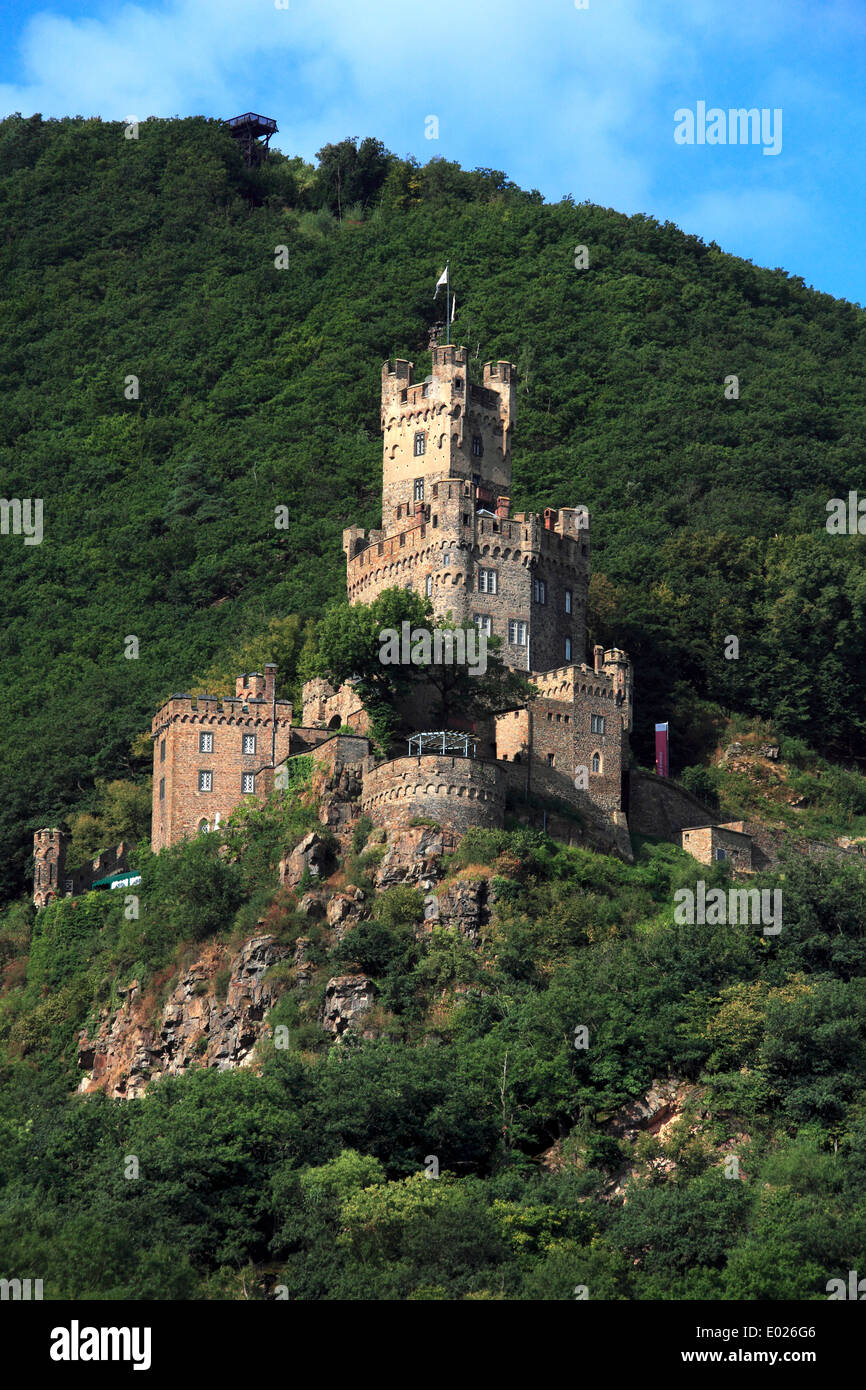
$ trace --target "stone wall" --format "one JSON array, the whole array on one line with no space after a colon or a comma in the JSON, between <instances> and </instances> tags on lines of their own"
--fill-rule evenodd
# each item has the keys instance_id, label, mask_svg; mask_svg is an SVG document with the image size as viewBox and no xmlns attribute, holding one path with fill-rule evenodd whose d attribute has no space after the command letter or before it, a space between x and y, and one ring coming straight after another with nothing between
<instances>
[{"instance_id":1,"label":"stone wall","mask_svg":"<svg viewBox=\"0 0 866 1390\"><path fill-rule=\"evenodd\" d=\"M719 814L683 788L669 779L634 768L628 776L628 820L632 833L681 844L681 833L684 828L718 823Z\"/></svg>"},{"instance_id":2,"label":"stone wall","mask_svg":"<svg viewBox=\"0 0 866 1390\"><path fill-rule=\"evenodd\" d=\"M425 817L460 836L473 825L500 829L504 823L506 779L504 769L494 762L456 756L426 755L398 758L370 769L364 776L361 809L377 826L388 828L405 828L414 817Z\"/></svg>"},{"instance_id":3,"label":"stone wall","mask_svg":"<svg viewBox=\"0 0 866 1390\"><path fill-rule=\"evenodd\" d=\"M132 846L124 841L103 851L76 869L66 870L67 837L65 831L50 828L36 832L34 839L34 905L39 908L56 898L88 892L95 881L127 870Z\"/></svg>"},{"instance_id":4,"label":"stone wall","mask_svg":"<svg viewBox=\"0 0 866 1390\"><path fill-rule=\"evenodd\" d=\"M302 691L302 719L304 728L338 728L344 725L353 728L359 735L367 735L370 727L369 719L360 697L352 684L346 683L336 689L326 680L318 678L303 683Z\"/></svg>"}]
</instances>

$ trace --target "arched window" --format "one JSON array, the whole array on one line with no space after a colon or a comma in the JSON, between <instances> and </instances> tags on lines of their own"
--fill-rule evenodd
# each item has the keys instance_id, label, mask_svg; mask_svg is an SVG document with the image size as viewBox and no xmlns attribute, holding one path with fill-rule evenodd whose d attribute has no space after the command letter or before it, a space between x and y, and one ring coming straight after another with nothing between
<instances>
[{"instance_id":1,"label":"arched window","mask_svg":"<svg viewBox=\"0 0 866 1390\"><path fill-rule=\"evenodd\" d=\"M209 832L209 825L207 819L203 818L199 823L198 828L198 833L201 834Z\"/></svg>"},{"instance_id":2,"label":"arched window","mask_svg":"<svg viewBox=\"0 0 866 1390\"><path fill-rule=\"evenodd\" d=\"M601 755L597 752L592 755L591 766L591 770L593 774L600 774L602 771L602 764Z\"/></svg>"}]
</instances>

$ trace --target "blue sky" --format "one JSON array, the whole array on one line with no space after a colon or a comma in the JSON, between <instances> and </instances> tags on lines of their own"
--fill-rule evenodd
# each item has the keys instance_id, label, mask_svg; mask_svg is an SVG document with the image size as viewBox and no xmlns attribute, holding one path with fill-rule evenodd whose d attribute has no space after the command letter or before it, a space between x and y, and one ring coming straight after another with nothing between
<instances>
[{"instance_id":1,"label":"blue sky","mask_svg":"<svg viewBox=\"0 0 866 1390\"><path fill-rule=\"evenodd\" d=\"M552 200L570 194L628 213L647 212L763 265L781 266L822 291L866 304L863 152L866 147L866 0L758 0L727 6L716 0L589 0L585 10L566 0L290 0L205 0L0 0L0 114L99 115L104 119L201 114L226 117L250 109L277 117L279 148L311 159L322 144L349 135L375 135L397 154L456 159L466 167L493 166ZM781 151L767 156L760 144L678 144L674 138L676 111L705 107L781 110ZM430 116L438 117L439 139L426 139Z\"/></svg>"}]
</instances>

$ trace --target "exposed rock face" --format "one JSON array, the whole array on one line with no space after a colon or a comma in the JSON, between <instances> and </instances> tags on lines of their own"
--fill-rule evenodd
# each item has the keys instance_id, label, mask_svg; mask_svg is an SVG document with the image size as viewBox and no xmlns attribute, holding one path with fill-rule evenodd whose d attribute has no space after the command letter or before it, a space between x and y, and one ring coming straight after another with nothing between
<instances>
[{"instance_id":1,"label":"exposed rock face","mask_svg":"<svg viewBox=\"0 0 866 1390\"><path fill-rule=\"evenodd\" d=\"M332 978L327 985L322 1020L325 1029L339 1037L350 1027L358 1027L365 1014L372 1008L375 1001L375 986L368 976L361 974L348 974ZM369 1033L363 1033L364 1037L373 1036Z\"/></svg>"},{"instance_id":2,"label":"exposed rock face","mask_svg":"<svg viewBox=\"0 0 866 1390\"><path fill-rule=\"evenodd\" d=\"M470 880L456 880L450 883L438 895L439 925L456 929L463 936L473 944L477 944L481 928L489 919L489 908L491 900L489 879L483 878Z\"/></svg>"},{"instance_id":3,"label":"exposed rock face","mask_svg":"<svg viewBox=\"0 0 866 1390\"><path fill-rule=\"evenodd\" d=\"M224 1004L213 993L212 980L226 962L225 953L216 944L204 948L200 959L183 975L162 1010L154 1028L136 981L131 984L113 1019L106 1009L92 1040L83 1031L79 1040L79 1065L86 1073L78 1089L83 1092L102 1090L115 1097L133 1098L142 1094L150 1080L163 1075L181 1074L194 1064L223 1070L252 1064L254 1046L264 1030L263 1017L286 986L285 979L269 980L266 973L272 965L292 954L292 948L278 944L272 936L250 938L231 962L231 976Z\"/></svg>"},{"instance_id":4,"label":"exposed rock face","mask_svg":"<svg viewBox=\"0 0 866 1390\"><path fill-rule=\"evenodd\" d=\"M350 885L342 892L334 895L327 904L327 920L335 940L339 941L351 929L357 924L364 912L365 896L363 891Z\"/></svg>"},{"instance_id":5,"label":"exposed rock face","mask_svg":"<svg viewBox=\"0 0 866 1390\"><path fill-rule=\"evenodd\" d=\"M389 838L387 850L378 868L376 879L377 888L381 890L397 884L415 884L427 880L434 882L443 876L442 857L446 850L446 840L441 829L428 826L416 826L393 832ZM447 840L447 849L452 849L452 842Z\"/></svg>"},{"instance_id":6,"label":"exposed rock face","mask_svg":"<svg viewBox=\"0 0 866 1390\"><path fill-rule=\"evenodd\" d=\"M363 767L359 764L336 760L323 783L318 789L320 797L320 819L339 839L345 849L358 815L362 789Z\"/></svg>"},{"instance_id":7,"label":"exposed rock face","mask_svg":"<svg viewBox=\"0 0 866 1390\"><path fill-rule=\"evenodd\" d=\"M694 1092L696 1088L674 1077L661 1081L654 1081L645 1095L623 1106L609 1123L608 1129L614 1136L633 1142L644 1131L664 1138L664 1130L681 1114L685 1100Z\"/></svg>"},{"instance_id":8,"label":"exposed rock face","mask_svg":"<svg viewBox=\"0 0 866 1390\"><path fill-rule=\"evenodd\" d=\"M314 918L318 918L322 916L324 911L323 904L321 897L317 894L311 892L305 894L301 899L298 905L298 910L301 914Z\"/></svg>"},{"instance_id":9,"label":"exposed rock face","mask_svg":"<svg viewBox=\"0 0 866 1390\"><path fill-rule=\"evenodd\" d=\"M312 879L320 878L327 859L327 847L315 831L311 831L301 841L280 863L279 870L280 883L289 888L296 888L307 872Z\"/></svg>"}]
</instances>

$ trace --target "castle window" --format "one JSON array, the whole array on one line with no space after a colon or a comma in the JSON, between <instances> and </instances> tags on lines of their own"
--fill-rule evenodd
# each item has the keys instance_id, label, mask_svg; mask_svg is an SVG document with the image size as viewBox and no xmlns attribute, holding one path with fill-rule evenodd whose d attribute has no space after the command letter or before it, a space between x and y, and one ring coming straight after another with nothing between
<instances>
[{"instance_id":1,"label":"castle window","mask_svg":"<svg viewBox=\"0 0 866 1390\"><path fill-rule=\"evenodd\" d=\"M422 432L416 432L414 436L414 454L416 457L425 455L426 445L426 435Z\"/></svg>"},{"instance_id":2,"label":"castle window","mask_svg":"<svg viewBox=\"0 0 866 1390\"><path fill-rule=\"evenodd\" d=\"M213 775L212 771L200 771L198 778L198 790L201 792L211 792L213 789Z\"/></svg>"},{"instance_id":3,"label":"castle window","mask_svg":"<svg viewBox=\"0 0 866 1390\"><path fill-rule=\"evenodd\" d=\"M208 833L210 828L207 819L203 817L198 824L198 833L201 834Z\"/></svg>"},{"instance_id":4,"label":"castle window","mask_svg":"<svg viewBox=\"0 0 866 1390\"><path fill-rule=\"evenodd\" d=\"M480 567L478 571L478 591L484 593L497 594L497 570Z\"/></svg>"},{"instance_id":5,"label":"castle window","mask_svg":"<svg viewBox=\"0 0 866 1390\"><path fill-rule=\"evenodd\" d=\"M426 578L426 596L431 598L433 591L433 578L432 574L428 574Z\"/></svg>"},{"instance_id":6,"label":"castle window","mask_svg":"<svg viewBox=\"0 0 866 1390\"><path fill-rule=\"evenodd\" d=\"M725 849L721 847L716 847L716 857L717 861L725 861L728 857Z\"/></svg>"},{"instance_id":7,"label":"castle window","mask_svg":"<svg viewBox=\"0 0 866 1390\"><path fill-rule=\"evenodd\" d=\"M413 497L415 502L422 501L424 500L424 478L420 478L414 480L414 486Z\"/></svg>"},{"instance_id":8,"label":"castle window","mask_svg":"<svg viewBox=\"0 0 866 1390\"><path fill-rule=\"evenodd\" d=\"M602 734L605 733L606 720L604 716L595 715L591 715L591 732Z\"/></svg>"},{"instance_id":9,"label":"castle window","mask_svg":"<svg viewBox=\"0 0 866 1390\"><path fill-rule=\"evenodd\" d=\"M241 786L242 794L251 794L255 793L255 774L251 772L242 773Z\"/></svg>"},{"instance_id":10,"label":"castle window","mask_svg":"<svg viewBox=\"0 0 866 1390\"><path fill-rule=\"evenodd\" d=\"M450 553L445 553L442 558L442 562L443 566L450 566L451 562L451 558Z\"/></svg>"},{"instance_id":11,"label":"castle window","mask_svg":"<svg viewBox=\"0 0 866 1390\"><path fill-rule=\"evenodd\" d=\"M463 513L463 525L468 527L470 520L470 513Z\"/></svg>"},{"instance_id":12,"label":"castle window","mask_svg":"<svg viewBox=\"0 0 866 1390\"><path fill-rule=\"evenodd\" d=\"M508 639L510 644L514 645L523 646L527 645L528 633L528 626L525 622L517 620L509 620L508 629Z\"/></svg>"},{"instance_id":13,"label":"castle window","mask_svg":"<svg viewBox=\"0 0 866 1390\"><path fill-rule=\"evenodd\" d=\"M602 769L601 755L597 752L592 755L591 768L592 773L597 775L601 773Z\"/></svg>"},{"instance_id":14,"label":"castle window","mask_svg":"<svg viewBox=\"0 0 866 1390\"><path fill-rule=\"evenodd\" d=\"M583 556L587 556L588 550L586 544L581 544L581 552Z\"/></svg>"},{"instance_id":15,"label":"castle window","mask_svg":"<svg viewBox=\"0 0 866 1390\"><path fill-rule=\"evenodd\" d=\"M569 637L565 637L565 658L566 662L571 662L572 658L572 639Z\"/></svg>"},{"instance_id":16,"label":"castle window","mask_svg":"<svg viewBox=\"0 0 866 1390\"><path fill-rule=\"evenodd\" d=\"M565 589L565 612L569 615L572 611L572 589Z\"/></svg>"},{"instance_id":17,"label":"castle window","mask_svg":"<svg viewBox=\"0 0 866 1390\"><path fill-rule=\"evenodd\" d=\"M434 514L432 518L432 525L434 528L438 527L438 515Z\"/></svg>"},{"instance_id":18,"label":"castle window","mask_svg":"<svg viewBox=\"0 0 866 1390\"><path fill-rule=\"evenodd\" d=\"M166 741L167 740L163 739L160 744L160 761L163 762L165 761L165 755Z\"/></svg>"},{"instance_id":19,"label":"castle window","mask_svg":"<svg viewBox=\"0 0 866 1390\"><path fill-rule=\"evenodd\" d=\"M248 754L253 755L256 753L257 743L257 736L254 734L248 734L244 733L242 737L242 753L246 755Z\"/></svg>"},{"instance_id":20,"label":"castle window","mask_svg":"<svg viewBox=\"0 0 866 1390\"><path fill-rule=\"evenodd\" d=\"M472 455L476 457L483 457L483 443L481 435L473 435L472 440Z\"/></svg>"},{"instance_id":21,"label":"castle window","mask_svg":"<svg viewBox=\"0 0 866 1390\"><path fill-rule=\"evenodd\" d=\"M199 735L199 753L208 753L213 752L214 746L214 737L212 732L201 732Z\"/></svg>"},{"instance_id":22,"label":"castle window","mask_svg":"<svg viewBox=\"0 0 866 1390\"><path fill-rule=\"evenodd\" d=\"M164 800L165 796L165 779L164 777L160 779L159 786L159 799L160 801Z\"/></svg>"},{"instance_id":23,"label":"castle window","mask_svg":"<svg viewBox=\"0 0 866 1390\"><path fill-rule=\"evenodd\" d=\"M555 766L555 755L550 751L547 755L547 762L550 767Z\"/></svg>"},{"instance_id":24,"label":"castle window","mask_svg":"<svg viewBox=\"0 0 866 1390\"><path fill-rule=\"evenodd\" d=\"M492 636L492 619L489 615L475 614L473 619L476 627L480 633L488 636Z\"/></svg>"},{"instance_id":25,"label":"castle window","mask_svg":"<svg viewBox=\"0 0 866 1390\"><path fill-rule=\"evenodd\" d=\"M546 581L539 578L533 578L533 601L542 605L546 604Z\"/></svg>"}]
</instances>

